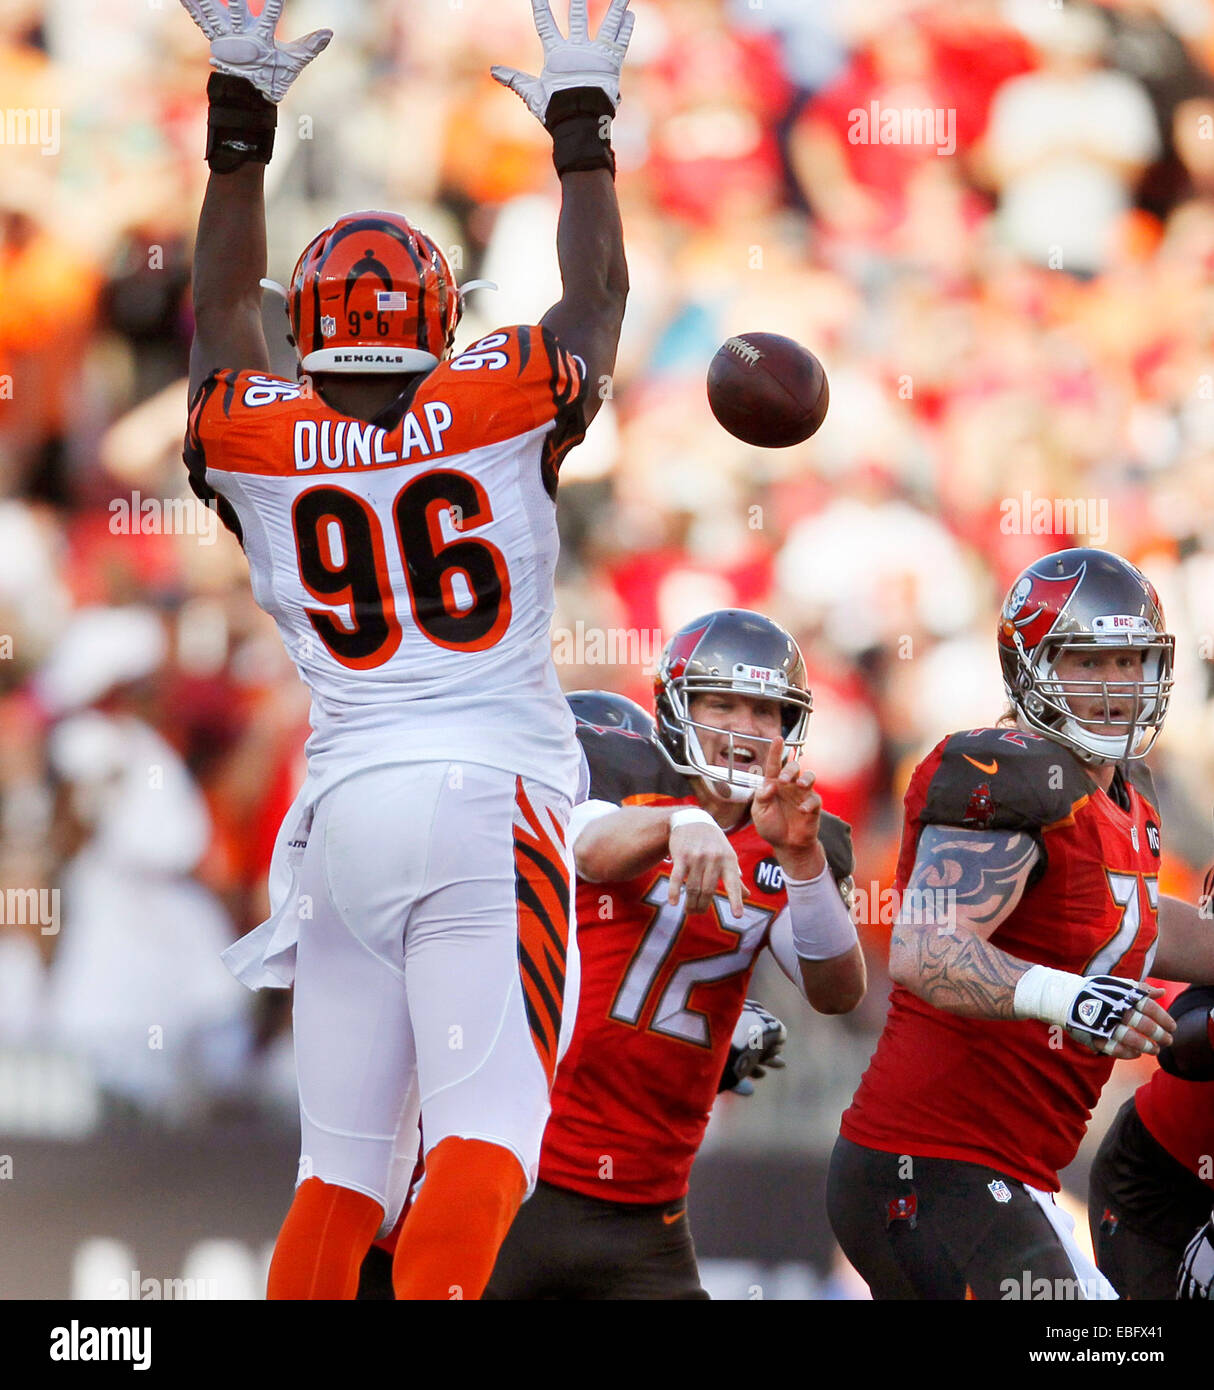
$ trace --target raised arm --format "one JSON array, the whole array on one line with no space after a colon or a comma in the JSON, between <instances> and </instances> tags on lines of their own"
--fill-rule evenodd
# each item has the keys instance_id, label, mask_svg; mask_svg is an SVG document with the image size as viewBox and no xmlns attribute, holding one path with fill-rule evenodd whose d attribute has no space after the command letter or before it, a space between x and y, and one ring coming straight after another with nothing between
<instances>
[{"instance_id":1,"label":"raised arm","mask_svg":"<svg viewBox=\"0 0 1214 1390\"><path fill-rule=\"evenodd\" d=\"M261 278L266 274L266 241L263 186L265 165L248 163L228 174L211 172L199 222L194 253L192 287L195 329L190 358L190 399L210 372L223 368L269 370L270 360L261 320Z\"/></svg>"},{"instance_id":2,"label":"raised arm","mask_svg":"<svg viewBox=\"0 0 1214 1390\"><path fill-rule=\"evenodd\" d=\"M583 408L587 424L592 420L609 394L629 285L621 222L613 178L606 170L566 173L562 178L562 205L557 237L557 245L564 295L543 317L542 323L554 333L565 348L581 357L587 366L588 390Z\"/></svg>"},{"instance_id":3,"label":"raised arm","mask_svg":"<svg viewBox=\"0 0 1214 1390\"><path fill-rule=\"evenodd\" d=\"M921 834L915 863L891 940L890 978L932 1006L963 1017L999 1020L1035 1019L1065 1028L1072 1038L1095 1051L1124 1060L1156 1051L1169 1041L1176 1024L1154 1001L1163 991L1133 981L1107 976L1086 977L1018 959L990 943L989 937L1011 915L1024 893L1041 851L1029 835L1010 831L982 832L943 826L928 826Z\"/></svg>"},{"instance_id":4,"label":"raised arm","mask_svg":"<svg viewBox=\"0 0 1214 1390\"><path fill-rule=\"evenodd\" d=\"M267 0L256 21L249 14L246 0L181 0L185 8L211 42L211 66L216 69L208 84L208 137L206 157L211 171L196 238L193 274L195 332L190 361L190 396L216 368L269 369L269 355L261 324L261 280L266 271L264 167L272 155L277 114L276 106L305 65L328 45L332 31L318 30L291 44L277 44L273 34L285 0Z\"/></svg>"},{"instance_id":5,"label":"raised arm","mask_svg":"<svg viewBox=\"0 0 1214 1390\"><path fill-rule=\"evenodd\" d=\"M764 766L764 780L750 807L755 828L772 847L783 872L788 904L773 924L767 943L778 963L816 1011L826 1014L850 1013L863 999L867 986L866 965L853 922L819 836L823 799L812 789L816 777L796 760L784 761L784 741L778 737L769 743ZM850 846L839 876L852 871Z\"/></svg>"},{"instance_id":6,"label":"raised arm","mask_svg":"<svg viewBox=\"0 0 1214 1390\"><path fill-rule=\"evenodd\" d=\"M586 0L571 0L569 38L559 33L546 0L532 0L533 15L546 60L538 77L498 65L492 69L493 77L517 93L554 138L554 164L562 181L562 206L556 241L564 294L541 320L567 349L585 360L589 385L583 408L587 424L599 410L613 371L628 287L621 221L614 186L615 162L610 143L611 120L619 104L619 76L634 23L627 0L613 0L594 41L588 38Z\"/></svg>"}]
</instances>

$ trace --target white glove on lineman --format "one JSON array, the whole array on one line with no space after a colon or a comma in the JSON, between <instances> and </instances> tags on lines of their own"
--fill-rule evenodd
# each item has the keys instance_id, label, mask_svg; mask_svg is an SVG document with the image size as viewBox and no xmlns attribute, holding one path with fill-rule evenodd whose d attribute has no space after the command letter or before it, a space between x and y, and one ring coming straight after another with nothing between
<instances>
[{"instance_id":1,"label":"white glove on lineman","mask_svg":"<svg viewBox=\"0 0 1214 1390\"><path fill-rule=\"evenodd\" d=\"M1105 975L1085 977L1035 964L1017 982L1014 998L1014 1013L1017 1018L1035 1018L1047 1023L1063 1026L1074 1039L1095 1052L1110 1054L1130 1028L1156 1040L1150 1050L1157 1052L1160 1045L1168 1040L1168 1034L1137 1009L1148 996L1148 987L1140 981Z\"/></svg>"},{"instance_id":2,"label":"white glove on lineman","mask_svg":"<svg viewBox=\"0 0 1214 1390\"><path fill-rule=\"evenodd\" d=\"M246 0L230 0L226 6L218 0L181 0L184 7L211 43L211 66L221 73L249 80L270 102L279 102L304 67L326 48L332 37L332 30L317 30L294 42L279 45L273 35L286 0L267 0L261 15L253 24Z\"/></svg>"},{"instance_id":3,"label":"white glove on lineman","mask_svg":"<svg viewBox=\"0 0 1214 1390\"><path fill-rule=\"evenodd\" d=\"M558 30L547 0L532 0L534 22L544 48L545 64L538 77L498 64L491 68L492 77L520 96L538 120L544 123L549 102L555 93L575 88L596 87L606 93L614 111L620 102L620 74L636 18L628 9L629 0L613 0L594 41L588 35L586 0L570 0L569 38L565 38Z\"/></svg>"}]
</instances>

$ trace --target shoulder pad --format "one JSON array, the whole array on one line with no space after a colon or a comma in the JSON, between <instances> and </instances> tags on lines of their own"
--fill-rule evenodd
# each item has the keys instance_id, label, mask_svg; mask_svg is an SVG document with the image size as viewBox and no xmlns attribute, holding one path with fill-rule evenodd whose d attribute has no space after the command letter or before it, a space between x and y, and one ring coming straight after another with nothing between
<instances>
[{"instance_id":1,"label":"shoulder pad","mask_svg":"<svg viewBox=\"0 0 1214 1390\"><path fill-rule=\"evenodd\" d=\"M200 385L191 404L191 418L199 408L206 413L208 421L235 421L248 411L260 416L282 412L282 408L311 397L311 388L299 382L267 373L244 370L219 370L210 374Z\"/></svg>"},{"instance_id":2,"label":"shoulder pad","mask_svg":"<svg viewBox=\"0 0 1214 1390\"><path fill-rule=\"evenodd\" d=\"M586 427L583 406L587 388L586 367L582 359L562 348L551 331L538 324L502 328L477 340L463 352L440 364L421 387L427 398L437 399L458 389L460 406L447 445L448 452L464 452L480 445L507 440L549 425L542 460L542 476L549 495L554 497L563 455L584 437Z\"/></svg>"},{"instance_id":3,"label":"shoulder pad","mask_svg":"<svg viewBox=\"0 0 1214 1390\"><path fill-rule=\"evenodd\" d=\"M577 736L586 755L590 773L589 799L607 801L619 805L685 799L693 794L690 782L671 768L662 752L648 739L624 730L578 725Z\"/></svg>"},{"instance_id":4,"label":"shoulder pad","mask_svg":"<svg viewBox=\"0 0 1214 1390\"><path fill-rule=\"evenodd\" d=\"M426 384L458 384L462 389L494 391L502 395L504 409L513 398L516 411L522 399L527 399L536 425L560 415L579 401L586 386L586 367L582 359L562 348L551 331L541 325L520 325L494 330L438 366Z\"/></svg>"},{"instance_id":5,"label":"shoulder pad","mask_svg":"<svg viewBox=\"0 0 1214 1390\"><path fill-rule=\"evenodd\" d=\"M826 856L828 865L835 880L841 882L853 875L855 864L850 825L841 819L824 811L820 815L819 832L819 841Z\"/></svg>"},{"instance_id":6,"label":"shoulder pad","mask_svg":"<svg viewBox=\"0 0 1214 1390\"><path fill-rule=\"evenodd\" d=\"M1016 729L987 728L957 733L946 738L916 770L907 794L908 810L921 825L936 824L968 828L1031 831L1048 827L1069 817L1077 803L1090 794L1090 784L1077 758L1059 743Z\"/></svg>"},{"instance_id":7,"label":"shoulder pad","mask_svg":"<svg viewBox=\"0 0 1214 1390\"><path fill-rule=\"evenodd\" d=\"M199 466L223 471L284 474L293 474L289 419L299 413L301 405L311 409L316 403L311 386L261 372L226 370L213 372L201 383L191 403L185 448L192 475Z\"/></svg>"}]
</instances>

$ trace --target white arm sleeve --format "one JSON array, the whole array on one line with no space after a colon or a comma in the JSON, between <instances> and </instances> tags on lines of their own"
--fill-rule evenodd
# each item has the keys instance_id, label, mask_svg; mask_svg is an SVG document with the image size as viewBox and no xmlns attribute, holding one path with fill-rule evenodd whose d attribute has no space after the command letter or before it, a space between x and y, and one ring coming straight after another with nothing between
<instances>
[{"instance_id":1,"label":"white arm sleeve","mask_svg":"<svg viewBox=\"0 0 1214 1390\"><path fill-rule=\"evenodd\" d=\"M806 997L804 983L800 967L800 960L793 941L790 909L786 905L774 919L768 933L767 945L781 970L795 986L802 996Z\"/></svg>"},{"instance_id":2,"label":"white arm sleeve","mask_svg":"<svg viewBox=\"0 0 1214 1390\"><path fill-rule=\"evenodd\" d=\"M574 806L571 812L567 829L567 841L570 852L574 850L579 835L591 822L622 809L613 803L602 800L584 800Z\"/></svg>"}]
</instances>

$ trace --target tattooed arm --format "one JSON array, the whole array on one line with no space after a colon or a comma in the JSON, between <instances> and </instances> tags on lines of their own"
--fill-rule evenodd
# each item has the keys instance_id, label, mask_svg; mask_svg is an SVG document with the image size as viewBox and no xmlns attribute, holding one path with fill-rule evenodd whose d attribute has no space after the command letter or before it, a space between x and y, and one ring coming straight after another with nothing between
<instances>
[{"instance_id":1,"label":"tattooed arm","mask_svg":"<svg viewBox=\"0 0 1214 1390\"><path fill-rule=\"evenodd\" d=\"M1019 832L980 832L948 827L927 827L921 835L916 860L891 941L890 977L932 1006L963 1017L1007 1021L1031 1018L1065 1027L1072 1038L1092 1050L1121 1060L1158 1052L1175 1031L1175 1021L1154 1002L1164 991L1128 980L1102 976L1086 978L1021 960L991 945L988 939L1019 903L1041 852L1031 837Z\"/></svg>"},{"instance_id":2,"label":"tattooed arm","mask_svg":"<svg viewBox=\"0 0 1214 1390\"><path fill-rule=\"evenodd\" d=\"M932 1006L969 1018L1013 1020L1016 983L1032 966L990 944L988 938L1018 905L1041 853L1033 839L1024 833L1007 831L984 832L931 825L922 831L914 867L891 938L890 977Z\"/></svg>"}]
</instances>

